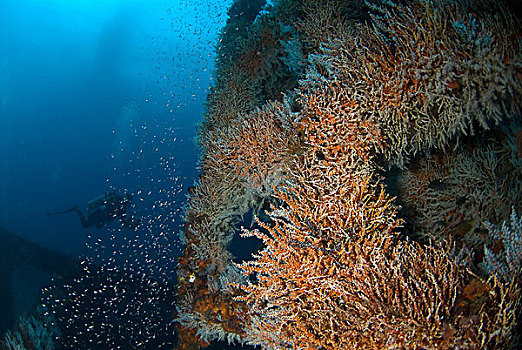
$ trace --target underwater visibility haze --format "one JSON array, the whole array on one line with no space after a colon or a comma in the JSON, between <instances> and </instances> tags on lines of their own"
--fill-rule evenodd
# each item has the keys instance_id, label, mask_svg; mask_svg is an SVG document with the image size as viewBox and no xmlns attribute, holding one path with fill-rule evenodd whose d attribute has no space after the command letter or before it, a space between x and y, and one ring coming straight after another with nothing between
<instances>
[{"instance_id":1,"label":"underwater visibility haze","mask_svg":"<svg viewBox=\"0 0 522 350\"><path fill-rule=\"evenodd\" d=\"M1 149L2 153L0 192L0 221L3 227L44 245L64 251L82 252L85 231L78 225L76 216L45 217L45 213L85 203L113 186L119 190L146 191L192 184L192 180L178 179L158 186L157 181L169 182L165 176L194 177L196 156L193 138L195 131L194 125L199 121L212 66L212 50L219 25L219 3L209 8L177 1L55 1L2 1L0 8L1 23L0 32ZM171 169L163 174L159 159L170 162ZM150 152L144 157L138 152ZM156 156L151 152L158 148Z\"/></svg>"},{"instance_id":2,"label":"underwater visibility haze","mask_svg":"<svg viewBox=\"0 0 522 350\"><path fill-rule=\"evenodd\" d=\"M227 1L96 1L26 0L20 1L0 1L0 182L0 225L2 232L2 291L0 333L5 332L22 312L28 311L39 298L39 288L50 286L50 275L63 272L63 264L72 263L64 257L90 259L99 264L109 256L116 254L147 265L155 253L155 268L161 269L160 256L173 267L181 250L178 235L182 223L181 212L189 188L197 177L197 152L194 140L196 125L200 122L205 98L210 85L217 34L226 17ZM133 211L142 224L138 231L122 228L117 219L101 228L83 228L76 212L50 216L45 214L65 210L77 205L86 215L87 203L108 191L133 194ZM44 259L56 259L56 265L42 269ZM172 269L161 278L176 281ZM105 248L92 247L96 241Z\"/></svg>"},{"instance_id":3,"label":"underwater visibility haze","mask_svg":"<svg viewBox=\"0 0 522 350\"><path fill-rule=\"evenodd\" d=\"M0 327L2 349L216 349L236 347L274 349L514 349L520 348L522 277L522 36L520 13L513 0L287 0L35 1L0 2Z\"/></svg>"}]
</instances>

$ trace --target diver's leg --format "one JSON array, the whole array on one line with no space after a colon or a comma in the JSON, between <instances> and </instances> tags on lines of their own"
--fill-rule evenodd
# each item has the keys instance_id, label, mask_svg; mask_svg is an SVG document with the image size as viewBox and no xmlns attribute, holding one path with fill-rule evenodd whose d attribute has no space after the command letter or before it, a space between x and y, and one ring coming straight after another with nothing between
<instances>
[{"instance_id":1,"label":"diver's leg","mask_svg":"<svg viewBox=\"0 0 522 350\"><path fill-rule=\"evenodd\" d=\"M85 217L79 208L76 208L75 211L77 212L82 225L84 228L88 228L88 227L92 226L92 222L91 224Z\"/></svg>"}]
</instances>

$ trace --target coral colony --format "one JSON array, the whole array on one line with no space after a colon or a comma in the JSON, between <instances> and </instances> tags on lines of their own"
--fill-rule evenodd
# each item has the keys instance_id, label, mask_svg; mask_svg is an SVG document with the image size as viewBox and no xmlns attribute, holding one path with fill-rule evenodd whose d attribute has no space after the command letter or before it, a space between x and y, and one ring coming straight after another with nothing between
<instances>
[{"instance_id":1,"label":"coral colony","mask_svg":"<svg viewBox=\"0 0 522 350\"><path fill-rule=\"evenodd\" d=\"M135 343L114 348L145 348L162 329L168 338L175 333L169 326L175 320L179 349L199 349L219 340L266 349L507 349L519 346L522 275L522 129L522 41L520 20L507 2L495 0L285 0L235 0L216 49L215 83L208 97L204 119L198 130L201 175L185 208L184 251L179 260L176 288L161 287L154 292L156 283L126 275L123 282L92 296L95 304L72 291L74 299L53 314L71 325L67 330L72 348L106 343L122 324L116 315L129 309L119 290L132 290L132 314L123 338ZM58 333L39 331L39 320L28 316L20 331L8 333L4 349L18 349L17 340L41 333L43 344ZM229 248L234 236L257 237L260 247L250 260L236 263ZM90 288L95 277L107 281L103 266L99 273L79 279ZM105 317L99 326L80 310L90 310ZM68 296L51 295L48 304ZM167 297L176 294L175 309ZM143 317L151 326L139 329ZM68 308L76 315L67 321ZM96 339L88 335L96 327Z\"/></svg>"},{"instance_id":2,"label":"coral colony","mask_svg":"<svg viewBox=\"0 0 522 350\"><path fill-rule=\"evenodd\" d=\"M264 6L262 2L238 0L229 10L229 20L221 35L214 87L208 98L205 120L199 129L202 174L190 197L183 237L186 247L179 263L177 318L180 338L178 348L203 347L215 339L260 346L266 349L504 349L516 346L520 314L522 235L520 216L522 199L522 125L520 115L522 84L521 23L506 3L488 0L407 0L403 1L283 0ZM235 264L227 247L241 226L241 235L258 237L264 244L251 261ZM251 211L258 217L252 229L241 218Z\"/></svg>"}]
</instances>

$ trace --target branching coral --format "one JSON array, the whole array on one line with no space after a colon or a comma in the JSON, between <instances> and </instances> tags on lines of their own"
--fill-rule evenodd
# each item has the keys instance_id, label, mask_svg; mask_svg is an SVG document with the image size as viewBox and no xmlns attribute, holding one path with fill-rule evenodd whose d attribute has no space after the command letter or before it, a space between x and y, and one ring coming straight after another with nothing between
<instances>
[{"instance_id":1,"label":"branching coral","mask_svg":"<svg viewBox=\"0 0 522 350\"><path fill-rule=\"evenodd\" d=\"M249 186L259 192L271 193L272 187L282 181L289 166L291 158L300 148L300 141L293 123L295 117L288 100L284 103L276 102L270 102L264 105L262 109L258 109L240 118L235 125L230 126L220 137L223 142L220 163L231 166L234 173L247 181Z\"/></svg>"},{"instance_id":2,"label":"branching coral","mask_svg":"<svg viewBox=\"0 0 522 350\"><path fill-rule=\"evenodd\" d=\"M458 3L442 1L409 1L407 5L393 5L390 1L383 7L373 6L377 14L372 16L374 27L359 25L355 34L331 39L317 59L317 63L323 65L331 76L339 80L349 95L357 96L359 102L368 106L368 111L378 120L390 146L386 156L394 163L403 164L412 155L433 146L441 148L449 141L461 135L474 134L477 124L486 129L499 122L505 116L513 118L520 109L522 89L521 77L522 57L517 29L519 21L505 11L494 16L487 14L477 18L463 11Z\"/></svg>"},{"instance_id":3,"label":"branching coral","mask_svg":"<svg viewBox=\"0 0 522 350\"><path fill-rule=\"evenodd\" d=\"M342 186L337 193L324 193L337 198L337 204L332 200L323 203L338 205L334 208L316 205L321 201L321 194L314 198L309 196L310 187L298 186L286 187L276 194L286 204L287 208L273 211L271 215L275 225L261 224L266 231L255 231L248 233L262 238L266 246L256 257L255 261L240 265L246 274L256 273L258 282L244 287L248 295L239 299L246 301L254 321L246 326L250 342L269 348L284 348L297 346L335 348L346 348L348 339L342 336L349 330L346 307L351 303L344 290L351 280L347 278L355 262L354 257L385 248L387 236L394 235L392 231L397 222L393 220L392 210L383 192L371 193L375 191L360 176ZM348 209L351 203L351 210L344 210L335 215L333 210L340 208ZM367 231L369 238L362 237L362 232ZM268 334L277 334L272 338L268 338Z\"/></svg>"},{"instance_id":4,"label":"branching coral","mask_svg":"<svg viewBox=\"0 0 522 350\"><path fill-rule=\"evenodd\" d=\"M238 51L237 40L241 40L243 35L246 35L248 29L256 19L266 3L266 0L235 0L227 12L229 17L227 21L227 26L224 27L220 35L220 44L217 48L218 60L218 66L220 69L227 66L232 62L236 61L239 55Z\"/></svg>"},{"instance_id":5,"label":"branching coral","mask_svg":"<svg viewBox=\"0 0 522 350\"><path fill-rule=\"evenodd\" d=\"M252 81L246 74L234 69L232 67L223 72L221 77L218 81L215 88L213 88L208 98L207 108L209 112L203 126L199 131L200 142L206 139L211 138L205 133L220 127L228 125L229 122L236 119L240 113L245 113L253 109L256 104L255 92L252 86ZM206 145L201 146L206 150Z\"/></svg>"},{"instance_id":6,"label":"branching coral","mask_svg":"<svg viewBox=\"0 0 522 350\"><path fill-rule=\"evenodd\" d=\"M486 246L484 247L485 251L484 263L483 266L487 273L503 281L518 280L519 284L522 276L522 272L521 268L522 264L522 221L513 208L510 219L510 224L504 222L501 227L496 226L486 221L485 225L492 237L502 243L501 253L496 254Z\"/></svg>"},{"instance_id":7,"label":"branching coral","mask_svg":"<svg viewBox=\"0 0 522 350\"><path fill-rule=\"evenodd\" d=\"M445 240L450 239L464 242L476 251L482 250L483 245L491 242L491 237L483 229L482 225L484 221L500 222L510 214L512 204L518 206L521 200L520 183L519 178L510 175L518 174L522 169L515 169L509 164L508 155L504 148L495 148L491 145L470 150L467 146L462 148L457 152L449 151L420 159L410 168L398 175L398 182L400 193L400 201L405 207L405 213L417 236L427 239Z\"/></svg>"},{"instance_id":8,"label":"branching coral","mask_svg":"<svg viewBox=\"0 0 522 350\"><path fill-rule=\"evenodd\" d=\"M476 2L438 0L374 1L363 6L360 1L337 0L305 1L284 0L275 3L239 36L235 48L229 41L225 46L233 51L237 61L218 65L218 83L209 98L206 120L200 134L202 175L186 211L185 252L180 261L179 322L205 342L224 338L272 349L305 348L309 349L460 348L504 348L514 345L516 323L520 313L520 289L515 281L499 277L492 265L504 267L495 228L485 232L482 221L499 222L520 197L518 134L506 131L510 118L516 126L522 91L519 23L501 4L476 12ZM259 237L265 245L250 261L234 265L226 248L243 213L264 205L268 197L272 209L255 230L244 230L242 235ZM479 268L483 254L469 254L468 246L480 253L485 242L488 275ZM398 180L383 168L395 164L400 165ZM509 249L509 261L517 272L521 262L511 257L519 248ZM370 9L368 16L356 11L350 16L347 9ZM285 81L286 68L299 83ZM463 141L461 136L475 134L473 139ZM288 64L299 65L292 72ZM226 101L229 96L242 101Z\"/></svg>"},{"instance_id":9,"label":"branching coral","mask_svg":"<svg viewBox=\"0 0 522 350\"><path fill-rule=\"evenodd\" d=\"M24 350L28 349L51 350L56 348L55 339L59 334L59 332L55 324L56 321L54 317L43 309L40 307L32 314L23 314L18 320L16 326L13 330L9 330L5 335L2 341L0 341L0 348L4 350Z\"/></svg>"},{"instance_id":10,"label":"branching coral","mask_svg":"<svg viewBox=\"0 0 522 350\"><path fill-rule=\"evenodd\" d=\"M520 318L520 305L522 301L522 232L522 221L518 216L514 208L510 218L510 223L504 222L501 227L496 226L486 221L485 225L492 236L502 243L502 248L496 253L485 246L484 262L482 266L491 277L497 287L500 310L495 316L494 322L504 325L499 331L499 338L516 339L514 335L514 329Z\"/></svg>"},{"instance_id":11,"label":"branching coral","mask_svg":"<svg viewBox=\"0 0 522 350\"><path fill-rule=\"evenodd\" d=\"M243 287L247 294L236 299L246 302L253 320L246 328L247 338L251 343L278 349L301 347L333 349L381 349L391 345L406 348L443 346L450 347L459 344L469 344L468 348L494 341L491 336L502 326L492 320L483 330L466 309L456 307L457 298L462 294L465 281L472 280L465 263L456 253L437 246L421 247L415 243L398 241L397 230L401 223L396 207L386 193L375 170L373 156L385 147L378 129L370 121L360 118L362 108L347 96L340 87L333 85L311 92L303 92L300 97L301 130L307 147L303 155L297 158L287 181L276 190L275 197L283 204L271 212L272 224L260 223L264 230L247 231L244 235L253 235L263 240L266 246L252 261L240 265L247 275L254 274L258 282ZM468 322L461 331L456 322ZM503 312L495 308L488 313ZM507 335L502 341L510 341Z\"/></svg>"},{"instance_id":12,"label":"branching coral","mask_svg":"<svg viewBox=\"0 0 522 350\"><path fill-rule=\"evenodd\" d=\"M245 283L239 274L230 271L231 254L226 249L231 240L239 216L243 215L249 206L245 201L246 197L242 192L244 188L239 180L232 174L209 167L208 175L201 176L200 183L193 191L191 206L185 211L186 221L183 239L185 246L184 255L179 258L178 280L178 303L177 308L180 337L179 349L185 347L183 341L188 342L199 339L198 346L204 346L213 340L237 341L243 337L237 314L241 311L241 306L236 306L231 302L233 297L238 295L238 291L229 287L230 283ZM207 157L207 165L213 162Z\"/></svg>"},{"instance_id":13,"label":"branching coral","mask_svg":"<svg viewBox=\"0 0 522 350\"><path fill-rule=\"evenodd\" d=\"M313 1L307 0L300 3L299 8L302 13L301 17L297 22L296 27L301 34L303 41L310 51L317 50L322 44L330 39L341 37L353 24L354 20L360 20L367 16L368 9L363 1L359 0L346 1L340 0L325 0Z\"/></svg>"}]
</instances>

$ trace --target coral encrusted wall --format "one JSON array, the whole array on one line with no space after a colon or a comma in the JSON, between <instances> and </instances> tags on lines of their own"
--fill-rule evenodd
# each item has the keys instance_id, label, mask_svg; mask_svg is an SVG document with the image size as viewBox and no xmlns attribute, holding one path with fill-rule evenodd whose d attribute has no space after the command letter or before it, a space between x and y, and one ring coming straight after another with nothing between
<instances>
[{"instance_id":1,"label":"coral encrusted wall","mask_svg":"<svg viewBox=\"0 0 522 350\"><path fill-rule=\"evenodd\" d=\"M315 0L280 0L268 5L261 1L236 0L229 11L229 20L221 34L214 84L208 98L205 119L199 129L198 141L202 151L200 180L191 192L183 235L185 250L179 261L177 322L180 336L179 348L202 347L217 339L275 349L504 349L516 346L520 319L522 239L521 207L522 185L522 124L520 116L522 88L521 21L502 0L405 0L401 1ZM258 237L263 245L250 261L236 264L227 248L235 234ZM252 229L242 219L249 211L258 218Z\"/></svg>"}]
</instances>

